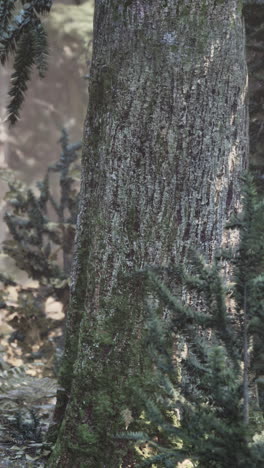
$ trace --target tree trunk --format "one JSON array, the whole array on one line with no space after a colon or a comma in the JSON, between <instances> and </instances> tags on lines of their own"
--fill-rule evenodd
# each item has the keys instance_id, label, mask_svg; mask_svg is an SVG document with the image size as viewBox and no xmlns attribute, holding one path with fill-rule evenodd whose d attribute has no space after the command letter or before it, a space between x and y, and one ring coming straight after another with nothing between
<instances>
[{"instance_id":1,"label":"tree trunk","mask_svg":"<svg viewBox=\"0 0 264 468\"><path fill-rule=\"evenodd\" d=\"M263 125L264 119L264 90L263 86L264 64L264 3L256 2L244 7L245 20L247 35L247 59L249 74L249 113L250 123L249 128L250 150L250 164L255 176L256 187L260 197L264 198L264 186L263 182L264 170L264 157L263 153L264 139ZM263 340L255 335L253 341L253 348L251 352L251 356L253 375L250 376L251 381L255 382L256 405L264 412L264 386L261 380L263 373L262 356L261 349ZM261 265L259 265L260 270L261 272Z\"/></svg>"},{"instance_id":2,"label":"tree trunk","mask_svg":"<svg viewBox=\"0 0 264 468\"><path fill-rule=\"evenodd\" d=\"M61 386L54 421L60 428L54 451L49 463L50 467L128 468L134 466L134 455L128 444L114 439L113 435L126 429L137 430L137 419L140 409L133 392L133 386L137 386L144 368L144 354L139 345L144 319L144 289L142 281L132 272L150 267L163 266L183 261L190 247L198 248L210 259L214 251L222 242L224 225L231 211L239 208L239 177L245 167L248 148L247 125L247 77L244 46L244 28L237 0L101 0L95 1L94 44L90 86L90 102L84 130L81 200L71 286L71 305L67 325L65 354L61 375Z\"/></svg>"}]
</instances>

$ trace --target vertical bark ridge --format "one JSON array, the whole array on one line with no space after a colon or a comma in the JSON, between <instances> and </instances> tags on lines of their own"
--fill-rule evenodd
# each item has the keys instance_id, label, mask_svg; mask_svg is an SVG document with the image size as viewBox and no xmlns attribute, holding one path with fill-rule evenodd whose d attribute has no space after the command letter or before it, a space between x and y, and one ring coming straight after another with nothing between
<instances>
[{"instance_id":1,"label":"vertical bark ridge","mask_svg":"<svg viewBox=\"0 0 264 468\"><path fill-rule=\"evenodd\" d=\"M91 70L90 99L84 134L81 207L72 280L71 309L68 325L62 382L66 374L66 387L70 397L65 417L50 466L104 468L131 467L135 464L128 445L113 440L112 435L126 428L121 412L132 407L133 418L137 419L136 403L131 390L138 376L143 353L138 344L144 317L144 286L138 279L128 280L126 275L136 270L182 261L190 247L200 249L209 260L222 241L225 222L233 208L239 209L239 177L246 164L247 146L247 110L245 105L247 89L244 43L244 28L237 1L189 0L123 0L96 0L93 61Z\"/></svg>"}]
</instances>

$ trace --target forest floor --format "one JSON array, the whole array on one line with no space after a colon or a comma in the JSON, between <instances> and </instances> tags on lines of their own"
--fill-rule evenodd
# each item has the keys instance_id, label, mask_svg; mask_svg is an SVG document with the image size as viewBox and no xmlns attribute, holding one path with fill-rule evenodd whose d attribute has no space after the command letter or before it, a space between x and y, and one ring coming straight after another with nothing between
<instances>
[{"instance_id":1,"label":"forest floor","mask_svg":"<svg viewBox=\"0 0 264 468\"><path fill-rule=\"evenodd\" d=\"M14 328L9 325L16 322L2 308L0 311L0 468L31 468L44 467L51 448L45 441L45 437L52 415L56 399L58 362L62 352L62 331L63 315L60 309L59 304L51 301L46 311L49 319L53 322L53 326L48 330L41 330L41 322L37 320L27 320L21 331L22 321Z\"/></svg>"}]
</instances>

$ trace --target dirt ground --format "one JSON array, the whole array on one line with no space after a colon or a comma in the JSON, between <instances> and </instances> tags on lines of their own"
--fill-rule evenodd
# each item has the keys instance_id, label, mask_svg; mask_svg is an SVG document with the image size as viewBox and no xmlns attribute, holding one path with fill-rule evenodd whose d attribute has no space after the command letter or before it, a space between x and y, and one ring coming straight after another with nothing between
<instances>
[{"instance_id":1,"label":"dirt ground","mask_svg":"<svg viewBox=\"0 0 264 468\"><path fill-rule=\"evenodd\" d=\"M23 322L14 321L12 316L8 315L4 309L0 310L0 468L29 468L44 467L51 448L45 441L45 435L52 417L54 407L56 400L57 382L56 378L60 359L62 352L63 333L62 331L63 315L60 304L51 299L47 301L45 312L48 322L53 324L48 332L43 332L40 326L47 325L45 321L32 320L21 330ZM15 290L11 299L15 301ZM9 324L16 324L15 328Z\"/></svg>"}]
</instances>

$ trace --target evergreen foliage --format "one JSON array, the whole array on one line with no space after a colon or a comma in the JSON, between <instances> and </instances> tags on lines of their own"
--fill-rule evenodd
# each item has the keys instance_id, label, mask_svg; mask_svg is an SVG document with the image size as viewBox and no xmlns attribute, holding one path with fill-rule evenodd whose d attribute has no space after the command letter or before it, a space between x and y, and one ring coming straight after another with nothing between
<instances>
[{"instance_id":1,"label":"evergreen foliage","mask_svg":"<svg viewBox=\"0 0 264 468\"><path fill-rule=\"evenodd\" d=\"M11 77L11 85L9 93L10 99L8 106L8 119L11 124L15 123L19 116L19 112L22 105L33 65L36 65L40 77L44 77L47 67L47 60L48 50L47 37L39 16L49 12L52 5L52 0L20 0L21 6L20 11L16 0L0 0L0 61L3 66L12 53L15 57L14 64L14 71Z\"/></svg>"},{"instance_id":2,"label":"evergreen foliage","mask_svg":"<svg viewBox=\"0 0 264 468\"><path fill-rule=\"evenodd\" d=\"M47 280L51 285L52 279L64 281L69 272L69 267L65 261L63 270L59 272L59 267L56 259L58 252L62 249L64 257L71 254L77 214L78 196L75 186L76 177L75 170L79 176L78 163L76 164L81 143L69 144L67 132L63 130L61 141L62 151L59 161L49 167L46 175L42 181L37 184L39 195L13 176L12 171L2 171L2 177L8 181L9 189L6 195L6 199L10 208L5 214L4 218L12 238L3 242L3 251L14 259L17 266L26 272L30 278L41 282ZM51 173L59 173L60 196L57 201L50 188L50 179ZM53 221L49 218L48 205L53 206L58 222Z\"/></svg>"},{"instance_id":3,"label":"evergreen foliage","mask_svg":"<svg viewBox=\"0 0 264 468\"><path fill-rule=\"evenodd\" d=\"M264 204L259 202L251 175L246 175L243 213L232 220L227 229L240 229L240 245L235 251L222 251L209 267L200 256L193 255L187 270L183 267L168 269L185 292L186 303L179 301L161 281L156 273L147 272L152 299L149 308L149 319L146 329L146 342L155 370L156 391L151 400L143 393L139 394L145 404L147 432L121 434L126 438L134 440L141 449L146 445L148 449L141 466L147 466L172 468L185 460L192 462L192 466L204 468L217 467L260 468L264 466L263 394L264 384L263 374L264 366L264 300L264 236L263 232ZM223 260L229 263L231 270L231 282L226 284L223 273ZM165 309L167 320L160 318ZM153 302L159 306L153 307Z\"/></svg>"},{"instance_id":4,"label":"evergreen foliage","mask_svg":"<svg viewBox=\"0 0 264 468\"><path fill-rule=\"evenodd\" d=\"M2 169L0 176L8 183L9 187L6 197L8 209L4 216L10 235L8 239L3 242L3 252L13 259L17 267L27 273L28 277L38 281L39 288L30 288L18 287L18 298L15 307L8 305L8 286L13 285L20 286L6 275L0 274L0 281L4 286L0 295L0 307L8 310L11 315L15 313L16 315L10 324L22 333L29 320L35 319L38 323L40 328L47 334L47 321L44 311L44 305L47 298L51 296L62 303L65 311L67 307L69 291L68 279L71 261L77 214L80 170L79 158L80 142L70 144L68 134L64 128L60 141L62 150L59 160L50 166L42 181L38 182L36 189L30 188L17 179L12 171ZM51 174L59 179L59 190L55 195L52 187Z\"/></svg>"}]
</instances>

